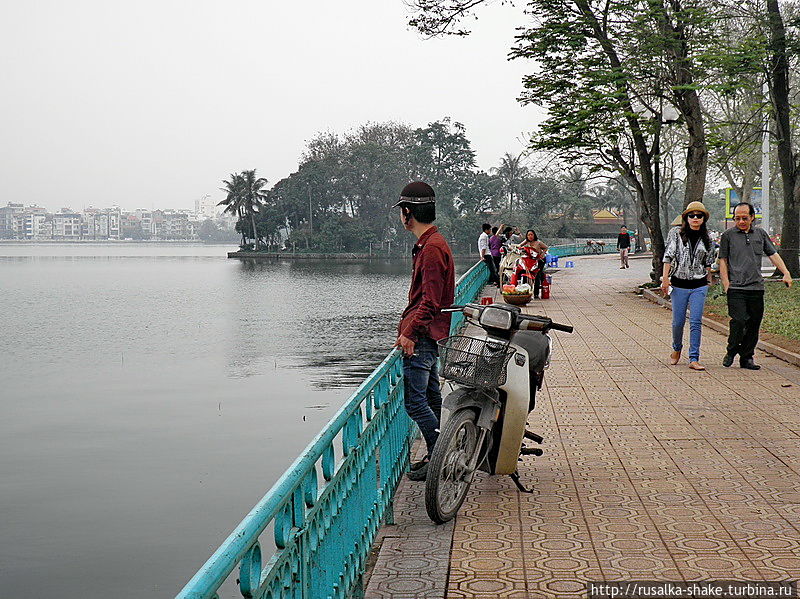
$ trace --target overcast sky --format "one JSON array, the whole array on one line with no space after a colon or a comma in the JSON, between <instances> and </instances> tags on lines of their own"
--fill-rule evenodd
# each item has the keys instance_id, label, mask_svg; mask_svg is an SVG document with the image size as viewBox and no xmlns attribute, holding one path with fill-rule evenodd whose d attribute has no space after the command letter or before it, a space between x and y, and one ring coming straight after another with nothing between
<instances>
[{"instance_id":1,"label":"overcast sky","mask_svg":"<svg viewBox=\"0 0 800 599\"><path fill-rule=\"evenodd\" d=\"M272 184L295 171L306 141L321 131L344 132L362 123L395 120L419 127L448 115L465 124L482 169L496 165L502 153L522 151L521 137L540 119L537 109L517 105L522 77L533 65L506 60L516 27L525 21L521 7L494 5L481 9L471 37L426 40L407 26L408 10L403 0L273 1L140 0L131 2L41 0L28 2L4 2L0 12L0 65L2 69L0 157L0 206L10 202L37 203L48 208L96 206L191 208L204 193L221 198L220 181L231 172L253 167Z\"/></svg>"}]
</instances>

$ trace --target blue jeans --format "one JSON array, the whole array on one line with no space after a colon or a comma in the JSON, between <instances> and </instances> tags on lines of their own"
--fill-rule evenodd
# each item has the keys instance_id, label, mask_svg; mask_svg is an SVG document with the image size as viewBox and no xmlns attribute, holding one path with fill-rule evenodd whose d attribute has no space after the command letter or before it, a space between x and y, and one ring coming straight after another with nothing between
<instances>
[{"instance_id":1,"label":"blue jeans","mask_svg":"<svg viewBox=\"0 0 800 599\"><path fill-rule=\"evenodd\" d=\"M674 351L681 351L683 346L683 331L688 307L690 315L690 340L689 361L699 361L701 338L703 309L709 286L705 286L694 289L688 289L673 287L671 296L672 306L672 333L673 341L672 346Z\"/></svg>"},{"instance_id":2,"label":"blue jeans","mask_svg":"<svg viewBox=\"0 0 800 599\"><path fill-rule=\"evenodd\" d=\"M408 414L418 425L427 445L428 456L430 455L437 439L441 415L442 399L439 385L438 364L438 347L433 339L426 337L421 337L415 345L415 352L413 356L403 358L405 402L405 408Z\"/></svg>"}]
</instances>

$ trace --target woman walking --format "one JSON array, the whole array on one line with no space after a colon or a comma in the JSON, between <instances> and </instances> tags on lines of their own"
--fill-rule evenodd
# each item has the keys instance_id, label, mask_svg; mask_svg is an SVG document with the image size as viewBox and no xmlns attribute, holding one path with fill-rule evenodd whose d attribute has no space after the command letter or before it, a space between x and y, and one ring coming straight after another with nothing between
<instances>
[{"instance_id":1,"label":"woman walking","mask_svg":"<svg viewBox=\"0 0 800 599\"><path fill-rule=\"evenodd\" d=\"M672 318L672 352L669 362L674 365L680 361L683 344L683 331L686 318L687 306L690 314L690 334L689 367L694 370L702 371L706 369L699 363L703 312L708 286L711 282L711 266L714 260L714 252L707 228L709 213L701 202L691 202L684 211L681 218L682 222L681 227L673 227L669 232L663 259L663 271L661 288L665 296L671 283Z\"/></svg>"}]
</instances>

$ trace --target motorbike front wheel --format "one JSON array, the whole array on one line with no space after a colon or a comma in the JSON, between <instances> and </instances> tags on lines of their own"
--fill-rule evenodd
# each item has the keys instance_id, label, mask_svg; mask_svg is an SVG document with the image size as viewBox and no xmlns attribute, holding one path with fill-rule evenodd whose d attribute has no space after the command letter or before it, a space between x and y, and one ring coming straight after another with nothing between
<instances>
[{"instance_id":1,"label":"motorbike front wheel","mask_svg":"<svg viewBox=\"0 0 800 599\"><path fill-rule=\"evenodd\" d=\"M464 501L474 474L474 467L469 467L476 452L480 450L478 443L480 432L476 423L478 414L472 409L466 408L457 411L451 415L437 440L430 459L426 481L425 503L427 512L432 521L439 524L449 521L454 517Z\"/></svg>"}]
</instances>

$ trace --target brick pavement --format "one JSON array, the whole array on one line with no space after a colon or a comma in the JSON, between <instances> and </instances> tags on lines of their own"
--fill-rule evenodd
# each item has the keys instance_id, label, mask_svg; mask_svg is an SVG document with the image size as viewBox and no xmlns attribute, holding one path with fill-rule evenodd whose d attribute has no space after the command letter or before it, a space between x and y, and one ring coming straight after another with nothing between
<instances>
[{"instance_id":1,"label":"brick pavement","mask_svg":"<svg viewBox=\"0 0 800 599\"><path fill-rule=\"evenodd\" d=\"M764 368L757 372L721 367L725 337L704 328L701 360L709 371L693 373L684 363L669 366L671 312L630 293L634 284L646 279L650 260L634 259L629 270L620 271L611 256L575 258L576 267L556 274L552 299L531 305L531 310L574 325L575 334L554 333L554 356L528 427L546 437L543 457L527 457L520 465L521 478L535 492L522 495L509 478L478 475L456 522L437 527L426 518L423 484L404 480L396 496L397 525L383 527L381 551L365 592L367 598L586 597L586 581L644 579L687 581L707 579L775 580L800 579L800 369L758 352L756 359Z\"/></svg>"}]
</instances>

